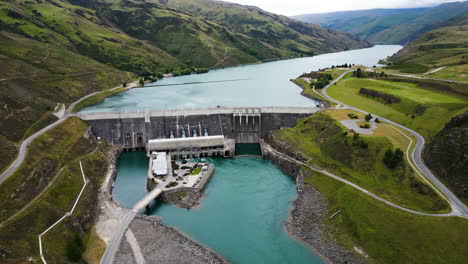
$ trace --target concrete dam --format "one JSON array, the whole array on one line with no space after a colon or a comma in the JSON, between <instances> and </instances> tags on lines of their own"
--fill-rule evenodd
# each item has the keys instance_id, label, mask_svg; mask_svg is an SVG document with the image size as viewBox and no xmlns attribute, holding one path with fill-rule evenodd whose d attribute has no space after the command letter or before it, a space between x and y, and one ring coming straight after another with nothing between
<instances>
[{"instance_id":1,"label":"concrete dam","mask_svg":"<svg viewBox=\"0 0 468 264\"><path fill-rule=\"evenodd\" d=\"M237 143L259 143L260 139L268 135L271 131L282 128L294 126L298 120L323 109L315 107L268 107L246 108L218 107L214 108L192 109L162 110L149 110L134 112L111 112L89 113L78 113L77 116L91 124L91 131L95 136L106 140L109 144L121 146L125 149L144 148L150 139L179 138L212 135L222 135L226 138L233 139Z\"/></svg>"}]
</instances>

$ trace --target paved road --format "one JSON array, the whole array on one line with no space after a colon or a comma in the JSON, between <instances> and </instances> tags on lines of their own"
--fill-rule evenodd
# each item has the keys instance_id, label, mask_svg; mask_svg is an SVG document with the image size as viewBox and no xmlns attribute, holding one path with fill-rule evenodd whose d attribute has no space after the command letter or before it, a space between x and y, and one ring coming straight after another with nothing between
<instances>
[{"instance_id":1,"label":"paved road","mask_svg":"<svg viewBox=\"0 0 468 264\"><path fill-rule=\"evenodd\" d=\"M102 264L109 264L113 263L116 254L120 246L122 239L130 224L138 212L147 206L148 204L159 196L169 182L167 179L163 184L159 184L158 187L153 190L144 197L138 202L134 206L131 211L124 215L119 222L116 231L112 237L108 245L100 262Z\"/></svg>"},{"instance_id":2,"label":"paved road","mask_svg":"<svg viewBox=\"0 0 468 264\"><path fill-rule=\"evenodd\" d=\"M23 161L26 155L27 149L32 141L50 129L56 126L64 121L67 117L68 116L64 116L64 117L49 125L32 135L23 141L20 146L19 152L17 157L12 163L0 176L0 184L4 182L21 164Z\"/></svg>"},{"instance_id":3,"label":"paved road","mask_svg":"<svg viewBox=\"0 0 468 264\"><path fill-rule=\"evenodd\" d=\"M457 216L457 214L452 213L437 214L425 213L413 210L397 205L382 198L359 186L353 183L338 176L321 169L319 169L308 164L295 159L272 148L272 147L265 143L264 147L268 148L269 151L274 153L277 155L281 156L281 157L297 164L305 166L311 169L341 182L350 186L370 196L375 199L385 203L390 206L410 213L427 216L436 216L440 217Z\"/></svg>"},{"instance_id":4,"label":"paved road","mask_svg":"<svg viewBox=\"0 0 468 264\"><path fill-rule=\"evenodd\" d=\"M417 142L412 154L412 158L416 166L425 176L428 179L445 195L449 202L452 208L452 215L468 217L468 207L462 202L435 176L425 164L421 158L422 152L425 142L424 138L418 133L406 127L395 122L380 116L374 115L374 117L379 118L379 120L383 121L398 127L408 132L416 138ZM342 74L328 85L322 89L322 95L332 102L343 105L351 109L358 111L362 113L367 114L368 112L345 104L328 96L326 92L329 87L341 79L351 71L347 71Z\"/></svg>"},{"instance_id":5,"label":"paved road","mask_svg":"<svg viewBox=\"0 0 468 264\"><path fill-rule=\"evenodd\" d=\"M72 111L76 104L89 97L99 93L106 92L104 91L98 91L85 96L76 101L70 105L61 118L32 135L23 141L20 146L19 152L17 157L10 165L0 176L0 184L4 182L7 178L11 176L15 170L19 167L24 160L29 146L36 138L43 134L50 129L58 125L64 121L70 116L73 116ZM134 82L128 85L127 90L137 86L137 82ZM120 86L105 91L111 91L122 87Z\"/></svg>"},{"instance_id":6,"label":"paved road","mask_svg":"<svg viewBox=\"0 0 468 264\"><path fill-rule=\"evenodd\" d=\"M432 80L437 81L448 82L453 83L468 84L468 82L457 81L451 80L439 79L435 78L423 77L411 75L398 74L394 73L386 73L389 75L397 76L402 77L418 79Z\"/></svg>"}]
</instances>

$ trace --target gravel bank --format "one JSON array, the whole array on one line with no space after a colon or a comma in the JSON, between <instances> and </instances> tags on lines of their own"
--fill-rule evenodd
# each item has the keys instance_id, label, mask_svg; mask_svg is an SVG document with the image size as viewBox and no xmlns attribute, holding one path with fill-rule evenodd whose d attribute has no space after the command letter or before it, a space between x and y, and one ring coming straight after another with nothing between
<instances>
[{"instance_id":1,"label":"gravel bank","mask_svg":"<svg viewBox=\"0 0 468 264\"><path fill-rule=\"evenodd\" d=\"M162 223L160 217L155 216L137 215L129 227L133 232L140 247L146 263L155 263L176 264L185 263L189 264L222 263L228 263L225 259L211 250L187 237L174 228L166 226ZM128 242L124 239L116 256L114 263L136 263L132 251Z\"/></svg>"},{"instance_id":2,"label":"gravel bank","mask_svg":"<svg viewBox=\"0 0 468 264\"><path fill-rule=\"evenodd\" d=\"M292 204L288 220L284 223L289 234L294 238L301 241L310 248L328 263L367 263L364 259L356 253L348 250L337 244L326 236L327 225L322 224L323 220L329 217L328 208L328 203L325 196L311 186L304 183L304 176L298 165L282 158L272 153L267 151L267 148L263 148L264 152L264 158L271 160L277 166L288 174L296 179L296 187L298 191L298 195L296 199Z\"/></svg>"}]
</instances>

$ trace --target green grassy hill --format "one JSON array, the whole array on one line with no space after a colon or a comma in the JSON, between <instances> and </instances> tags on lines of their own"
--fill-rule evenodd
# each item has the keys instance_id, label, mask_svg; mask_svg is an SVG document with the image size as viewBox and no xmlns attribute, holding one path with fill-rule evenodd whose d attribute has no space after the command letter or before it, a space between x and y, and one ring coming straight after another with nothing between
<instances>
[{"instance_id":1,"label":"green grassy hill","mask_svg":"<svg viewBox=\"0 0 468 264\"><path fill-rule=\"evenodd\" d=\"M468 13L468 2L459 2L447 3L429 8L401 9L381 9L341 12L303 15L292 17L310 23L315 23L328 28L349 32L358 36L375 44L405 44L425 32L429 30L436 24L458 15Z\"/></svg>"},{"instance_id":2,"label":"green grassy hill","mask_svg":"<svg viewBox=\"0 0 468 264\"><path fill-rule=\"evenodd\" d=\"M145 0L52 0L42 1L12 0L0 2L0 127L0 150L4 151L0 164L0 172L15 157L17 144L32 125L39 128L54 120L50 112L59 103L70 103L88 93L113 87L138 76L191 67L221 67L344 50L364 47L369 45L345 33L339 33L281 18L291 24L275 22L275 16L257 9L256 19L261 19L271 27L278 28L262 37L239 29L233 21L229 27L203 16L178 9L167 5L167 1ZM258 24L252 23L249 27L256 28ZM303 24L301 29L293 28ZM238 10L245 10L240 5Z\"/></svg>"},{"instance_id":3,"label":"green grassy hill","mask_svg":"<svg viewBox=\"0 0 468 264\"><path fill-rule=\"evenodd\" d=\"M290 52L308 55L312 55L340 50L344 50L367 46L369 43L360 42L358 38L350 34L333 30L328 30L318 26L297 21L284 16L273 14L252 6L244 6L221 1L205 0L168 0L163 2L167 2L167 5L218 23L234 31L242 33L275 47L286 50Z\"/></svg>"},{"instance_id":4,"label":"green grassy hill","mask_svg":"<svg viewBox=\"0 0 468 264\"><path fill-rule=\"evenodd\" d=\"M447 67L428 76L432 77L464 81L468 81L468 76L466 76L468 69L468 15L464 14L434 26L436 28L422 35L413 41L403 49L389 59L394 65L389 66L388 68L397 70L408 73L424 73L433 68Z\"/></svg>"}]
</instances>

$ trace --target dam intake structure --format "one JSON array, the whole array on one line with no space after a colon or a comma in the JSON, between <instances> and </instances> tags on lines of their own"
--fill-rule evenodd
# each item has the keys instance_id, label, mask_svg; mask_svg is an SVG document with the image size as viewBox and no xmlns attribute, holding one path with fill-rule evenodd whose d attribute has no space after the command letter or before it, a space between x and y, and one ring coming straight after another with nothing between
<instances>
[{"instance_id":1,"label":"dam intake structure","mask_svg":"<svg viewBox=\"0 0 468 264\"><path fill-rule=\"evenodd\" d=\"M109 144L119 146L126 150L145 149L149 152L150 141L158 139L167 139L190 138L213 136L222 136L231 145L237 143L259 143L261 139L267 136L271 131L295 125L299 119L303 118L323 109L316 107L258 107L252 108L217 107L213 108L160 110L149 110L134 112L111 112L89 113L77 113L78 117L88 122L92 133L97 139L105 139ZM232 156L235 149L225 149L230 153L223 153L223 156ZM174 153L182 154L183 149L174 149ZM194 154L195 149L184 149Z\"/></svg>"}]
</instances>

